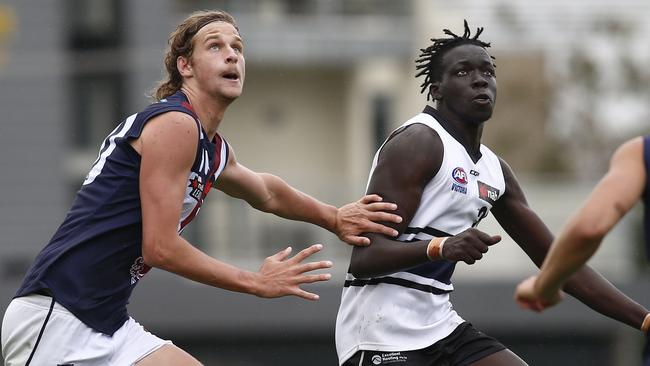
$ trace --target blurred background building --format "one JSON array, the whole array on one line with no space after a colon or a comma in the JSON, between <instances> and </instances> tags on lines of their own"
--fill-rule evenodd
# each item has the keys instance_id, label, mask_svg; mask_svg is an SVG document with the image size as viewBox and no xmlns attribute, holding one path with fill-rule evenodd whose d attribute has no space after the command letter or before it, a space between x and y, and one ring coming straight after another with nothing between
<instances>
[{"instance_id":1,"label":"blurred background building","mask_svg":"<svg viewBox=\"0 0 650 366\"><path fill-rule=\"evenodd\" d=\"M484 143L506 159L517 173L531 205L555 232L604 172L614 147L627 138L649 132L650 108L650 21L650 3L644 0L453 1L431 0L6 0L0 4L0 308L4 311L31 261L63 219L76 190L94 160L101 140L125 117L150 103L147 94L161 77L167 35L193 10L223 8L235 16L245 42L247 77L243 96L229 109L220 131L234 147L239 161L253 169L277 174L298 188L326 202L341 205L362 196L372 155L391 130L422 109L426 101L414 76L414 57L446 28L462 33L462 19L467 19L471 27L485 26L483 39L491 42L498 69L499 103L484 132ZM327 284L306 286L322 295L316 304L290 298L266 300L209 288L157 270L150 273L135 292L130 313L146 327L192 352L207 365L335 365L334 322L351 249L323 229L262 214L214 190L197 221L185 234L208 254L254 271L265 257L291 244L296 250L318 241L327 245L320 257L334 260L333 279ZM512 300L514 285L535 267L508 237L475 266L458 265L452 301L461 315L511 348L533 365L638 365L642 339L640 332L602 317L572 299L540 316L519 310ZM638 301L650 306L639 209L611 234L591 264ZM483 231L505 234L494 221L485 220Z\"/></svg>"}]
</instances>

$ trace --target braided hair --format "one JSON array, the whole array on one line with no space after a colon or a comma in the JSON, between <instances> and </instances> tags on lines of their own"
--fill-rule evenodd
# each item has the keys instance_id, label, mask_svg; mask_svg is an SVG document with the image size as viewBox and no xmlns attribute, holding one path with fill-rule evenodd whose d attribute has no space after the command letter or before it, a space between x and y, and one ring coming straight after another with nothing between
<instances>
[{"instance_id":1,"label":"braided hair","mask_svg":"<svg viewBox=\"0 0 650 366\"><path fill-rule=\"evenodd\" d=\"M479 27L473 37L472 35L467 21L464 19L464 32L462 36L457 35L447 29L442 29L445 34L451 36L450 38L432 38L432 45L424 49L420 49L421 53L416 61L416 78L424 75L424 82L420 85L422 94L428 89L427 100L430 99L432 83L441 79L441 65L442 59L446 52L458 46L466 44L470 44L485 48L490 47L490 43L485 42L478 39L485 28ZM495 57L489 56L493 59Z\"/></svg>"}]
</instances>

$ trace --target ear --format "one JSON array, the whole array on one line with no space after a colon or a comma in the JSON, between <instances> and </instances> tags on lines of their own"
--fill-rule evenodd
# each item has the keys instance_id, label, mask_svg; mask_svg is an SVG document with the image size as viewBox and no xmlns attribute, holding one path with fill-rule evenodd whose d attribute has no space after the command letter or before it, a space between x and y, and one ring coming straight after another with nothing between
<instances>
[{"instance_id":1,"label":"ear","mask_svg":"<svg viewBox=\"0 0 650 366\"><path fill-rule=\"evenodd\" d=\"M432 82L430 88L430 95L433 100L438 100L442 99L442 95L440 89L440 84L442 84L438 81L434 82Z\"/></svg>"},{"instance_id":2,"label":"ear","mask_svg":"<svg viewBox=\"0 0 650 366\"><path fill-rule=\"evenodd\" d=\"M191 63L189 59L183 56L179 56L176 61L178 71L182 77L187 78L193 76L193 72Z\"/></svg>"}]
</instances>

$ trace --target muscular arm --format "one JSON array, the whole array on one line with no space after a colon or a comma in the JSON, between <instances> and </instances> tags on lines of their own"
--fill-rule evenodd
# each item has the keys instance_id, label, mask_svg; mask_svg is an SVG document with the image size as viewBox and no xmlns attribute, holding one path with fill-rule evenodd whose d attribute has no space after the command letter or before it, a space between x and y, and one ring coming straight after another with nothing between
<instances>
[{"instance_id":1,"label":"muscular arm","mask_svg":"<svg viewBox=\"0 0 650 366\"><path fill-rule=\"evenodd\" d=\"M212 258L194 247L179 235L177 230L189 172L196 156L198 137L198 129L193 119L184 113L176 112L168 112L152 119L146 125L140 137L131 143L134 148L141 156L140 187L143 226L142 252L145 263L150 266L160 268L198 282L233 291L249 293L264 297L276 297L290 294L309 299L317 299L316 295L305 292L297 286L301 283L328 280L328 275L305 275L302 273L315 269L331 267L329 262L299 263L304 259L321 249L316 245L302 251L292 258L285 261L291 249L288 249L268 258L258 272L249 272Z\"/></svg>"},{"instance_id":2,"label":"muscular arm","mask_svg":"<svg viewBox=\"0 0 650 366\"><path fill-rule=\"evenodd\" d=\"M188 115L178 112L170 112L155 118L148 122L140 138L136 141L141 157L140 185L143 221L143 257L148 265L161 268L199 282L240 292L250 292L252 283L247 273L211 258L191 245L178 234L177 230L187 178L196 154L198 135L196 124Z\"/></svg>"},{"instance_id":3,"label":"muscular arm","mask_svg":"<svg viewBox=\"0 0 650 366\"><path fill-rule=\"evenodd\" d=\"M553 244L548 256L542 266L536 282L536 290L543 296L549 296L557 292L572 274L578 270L597 250L604 237L639 200L645 187L646 177L643 156L643 138L637 138L622 145L615 153L612 158L609 170L597 185L581 208L574 214Z\"/></svg>"},{"instance_id":4,"label":"muscular arm","mask_svg":"<svg viewBox=\"0 0 650 366\"><path fill-rule=\"evenodd\" d=\"M229 145L229 159L226 167L219 177L217 182L216 187L229 195L246 201L254 208L265 212L269 212L284 218L309 222L327 229L334 229L337 207L325 204L295 189L275 175L255 172L238 163L233 150Z\"/></svg>"},{"instance_id":5,"label":"muscular arm","mask_svg":"<svg viewBox=\"0 0 650 366\"><path fill-rule=\"evenodd\" d=\"M372 231L394 234L394 229L369 221L400 221L399 217L381 210L395 210L395 204L378 202L379 197L364 197L360 201L344 206L340 209L328 204L323 203L312 197L292 187L280 178L274 175L265 173L257 173L238 163L230 146L229 160L226 167L219 177L216 187L232 197L243 199L256 209L274 214L284 218L312 223L328 230L336 234L343 240L351 244L368 244L367 239L357 235L363 232Z\"/></svg>"},{"instance_id":6,"label":"muscular arm","mask_svg":"<svg viewBox=\"0 0 650 366\"><path fill-rule=\"evenodd\" d=\"M370 179L367 193L374 193L384 197L386 201L397 203L397 214L404 219L400 224L387 224L396 229L400 234L404 232L417 210L423 190L427 183L439 170L443 156L443 145L437 133L427 126L420 124L414 124L395 134L383 147L379 155L377 164ZM353 248L349 271L356 277L363 278L379 276L415 266L429 261L426 250L429 241L420 241L412 243L402 243L382 234L366 234L372 242L371 246Z\"/></svg>"},{"instance_id":7,"label":"muscular arm","mask_svg":"<svg viewBox=\"0 0 650 366\"><path fill-rule=\"evenodd\" d=\"M493 207L492 212L497 220L504 229L528 255L539 268L542 264L553 239L551 232L529 206L518 182L509 166L502 160L502 167L506 182L506 191ZM587 266L583 266L566 284L564 290L598 312L634 327L639 328L647 311L641 306L623 294L599 274Z\"/></svg>"}]
</instances>

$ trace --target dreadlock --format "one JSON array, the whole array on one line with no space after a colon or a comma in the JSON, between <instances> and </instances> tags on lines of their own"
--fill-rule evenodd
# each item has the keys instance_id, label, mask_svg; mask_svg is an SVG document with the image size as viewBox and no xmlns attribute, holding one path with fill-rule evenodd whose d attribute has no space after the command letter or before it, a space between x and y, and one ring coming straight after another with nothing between
<instances>
[{"instance_id":1,"label":"dreadlock","mask_svg":"<svg viewBox=\"0 0 650 366\"><path fill-rule=\"evenodd\" d=\"M422 94L428 87L427 100L429 100L431 93L432 82L440 80L441 76L441 64L444 54L451 49L461 45L468 44L476 45L485 48L490 47L490 43L484 42L478 39L485 28L479 27L472 38L468 22L464 19L464 32L462 36L457 35L447 29L443 29L443 32L452 38L431 38L433 44L425 49L420 49L421 53L416 61L416 78L425 75L424 82L420 85Z\"/></svg>"}]
</instances>

